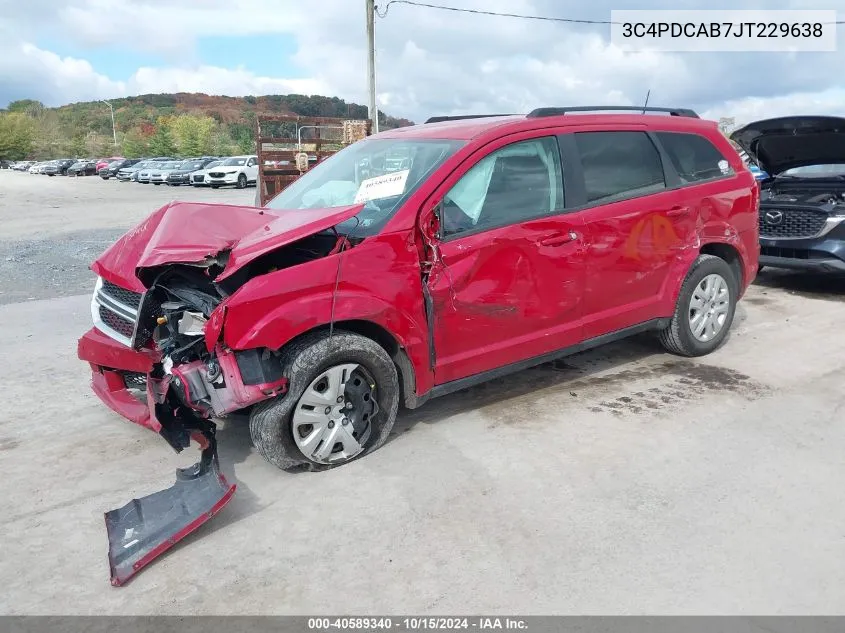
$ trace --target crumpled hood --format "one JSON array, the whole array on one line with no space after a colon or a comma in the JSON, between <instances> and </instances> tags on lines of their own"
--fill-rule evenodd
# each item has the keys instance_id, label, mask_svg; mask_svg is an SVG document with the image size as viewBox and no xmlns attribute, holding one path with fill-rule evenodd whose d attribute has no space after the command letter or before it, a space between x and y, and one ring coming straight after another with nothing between
<instances>
[{"instance_id":1,"label":"crumpled hood","mask_svg":"<svg viewBox=\"0 0 845 633\"><path fill-rule=\"evenodd\" d=\"M735 131L729 137L744 149L768 174L775 175L796 167L823 164L845 163L845 118L826 116L789 116L753 122Z\"/></svg>"},{"instance_id":2,"label":"crumpled hood","mask_svg":"<svg viewBox=\"0 0 845 633\"><path fill-rule=\"evenodd\" d=\"M139 269L174 263L199 263L216 256L222 251L230 251L228 262L218 279L226 278L247 263L268 252L332 227L355 216L363 208L362 204L325 209L279 210L236 205L181 202L171 202L156 211L120 238L93 263L91 268L94 273L111 282L141 293L146 289L137 275Z\"/></svg>"}]
</instances>

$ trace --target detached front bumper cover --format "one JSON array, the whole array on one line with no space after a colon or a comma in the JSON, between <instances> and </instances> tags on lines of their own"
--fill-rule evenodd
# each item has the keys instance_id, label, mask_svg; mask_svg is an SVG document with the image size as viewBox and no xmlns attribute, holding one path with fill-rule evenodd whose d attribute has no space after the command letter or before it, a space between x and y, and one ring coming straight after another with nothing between
<instances>
[{"instance_id":1,"label":"detached front bumper cover","mask_svg":"<svg viewBox=\"0 0 845 633\"><path fill-rule=\"evenodd\" d=\"M197 529L221 510L231 499L236 489L236 484L230 484L220 471L217 453L214 424L203 420L194 420L202 427L191 433L191 438L198 442L202 449L200 461L189 468L177 469L175 483L172 487L132 501L120 508L106 512L105 519L109 544L109 562L112 586L121 586L154 560Z\"/></svg>"},{"instance_id":2,"label":"detached front bumper cover","mask_svg":"<svg viewBox=\"0 0 845 633\"><path fill-rule=\"evenodd\" d=\"M214 516L230 501L236 489L220 471L217 450L215 424L176 402L169 395L169 379L157 379L148 374L146 403L139 400L128 391L122 374L103 365L143 373L149 372L157 360L156 354L132 350L115 342L97 330L93 329L81 338L78 345L79 357L92 365L92 385L95 392L111 409L130 420L159 434L177 453L190 446L192 439L201 449L200 460L191 467L177 470L175 484L169 488L131 501L122 507L104 513L109 545L109 563L112 585L121 586L141 570Z\"/></svg>"}]
</instances>

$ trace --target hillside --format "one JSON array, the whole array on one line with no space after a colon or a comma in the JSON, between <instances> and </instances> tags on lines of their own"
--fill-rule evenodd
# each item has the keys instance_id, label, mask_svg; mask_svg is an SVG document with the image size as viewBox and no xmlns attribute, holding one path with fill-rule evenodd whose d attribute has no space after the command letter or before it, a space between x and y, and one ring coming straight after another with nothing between
<instances>
[{"instance_id":1,"label":"hillside","mask_svg":"<svg viewBox=\"0 0 845 633\"><path fill-rule=\"evenodd\" d=\"M75 103L48 109L37 101L23 100L10 103L7 109L0 111L0 159L44 159L62 156L94 156L120 154L125 156L223 154L254 151L254 122L256 114L287 114L364 119L368 116L367 107L335 97L296 95L273 95L238 97L215 96L198 93L150 94L110 100L114 110L118 146L115 152L109 107L104 103L96 101ZM389 129L413 124L410 120L391 117L379 111L380 129Z\"/></svg>"}]
</instances>

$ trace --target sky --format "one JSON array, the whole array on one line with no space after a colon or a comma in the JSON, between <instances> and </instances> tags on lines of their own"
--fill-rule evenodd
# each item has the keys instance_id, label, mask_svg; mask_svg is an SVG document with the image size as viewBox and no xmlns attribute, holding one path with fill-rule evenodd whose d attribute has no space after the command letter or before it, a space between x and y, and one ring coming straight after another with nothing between
<instances>
[{"instance_id":1,"label":"sky","mask_svg":"<svg viewBox=\"0 0 845 633\"><path fill-rule=\"evenodd\" d=\"M707 118L735 117L737 123L786 114L845 114L845 25L839 25L837 53L671 53L625 52L610 44L609 25L576 25L457 13L394 3L385 18L376 19L377 97L380 109L391 115L421 121L433 115L527 111L540 106L615 104L641 104L650 89L650 105L691 107ZM298 93L332 96L367 104L365 0L0 0L0 108L15 99L32 98L50 105L159 92L197 92L231 96ZM431 0L440 4L493 11L609 21L611 9L629 4L618 0L575 2L551 0ZM722 6L733 9L806 9L806 0L734 0ZM714 2L690 0L640 0L636 9L714 9ZM845 0L826 0L822 9L840 8L839 19L845 19Z\"/></svg>"}]
</instances>

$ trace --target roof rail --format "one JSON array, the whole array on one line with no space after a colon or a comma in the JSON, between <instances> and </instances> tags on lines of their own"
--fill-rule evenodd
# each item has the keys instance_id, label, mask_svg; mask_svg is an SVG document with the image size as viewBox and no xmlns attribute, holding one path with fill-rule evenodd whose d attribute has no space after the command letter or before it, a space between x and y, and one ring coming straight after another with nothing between
<instances>
[{"instance_id":1,"label":"roof rail","mask_svg":"<svg viewBox=\"0 0 845 633\"><path fill-rule=\"evenodd\" d=\"M515 116L512 114L478 114L474 115L467 115L445 116L434 116L425 121L425 124L443 122L445 121L462 120L480 118L485 118L507 116Z\"/></svg>"},{"instance_id":2,"label":"roof rail","mask_svg":"<svg viewBox=\"0 0 845 633\"><path fill-rule=\"evenodd\" d=\"M680 116L694 118L700 118L696 112L690 109L677 108L644 107L640 106L579 106L575 107L550 107L538 108L530 112L526 118L537 118L561 115L572 112L582 112L602 110L612 111L662 112L667 113L673 116Z\"/></svg>"}]
</instances>

